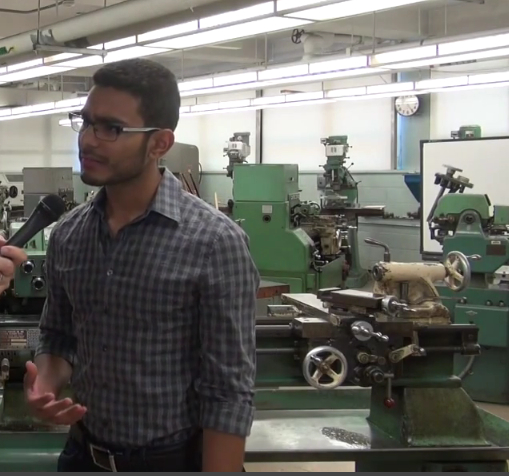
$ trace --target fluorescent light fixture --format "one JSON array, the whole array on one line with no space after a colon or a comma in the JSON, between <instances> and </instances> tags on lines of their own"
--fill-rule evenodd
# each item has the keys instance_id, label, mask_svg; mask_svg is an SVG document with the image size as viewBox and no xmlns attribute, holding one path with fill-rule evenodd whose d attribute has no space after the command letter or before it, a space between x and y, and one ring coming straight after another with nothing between
<instances>
[{"instance_id":1,"label":"fluorescent light fixture","mask_svg":"<svg viewBox=\"0 0 509 476\"><path fill-rule=\"evenodd\" d=\"M195 47L203 45L208 45L257 35L286 29L290 29L310 23L304 20L278 17L274 17L253 21L189 35L154 43L147 46L160 47L174 49L182 49Z\"/></svg>"},{"instance_id":2,"label":"fluorescent light fixture","mask_svg":"<svg viewBox=\"0 0 509 476\"><path fill-rule=\"evenodd\" d=\"M7 72L11 72L30 68L36 67L43 64L43 59L35 59L37 60L33 60L26 62L20 63L7 66Z\"/></svg>"},{"instance_id":3,"label":"fluorescent light fixture","mask_svg":"<svg viewBox=\"0 0 509 476\"><path fill-rule=\"evenodd\" d=\"M279 68L274 68L265 70L258 73L258 78L260 81L269 80L279 79L291 77L307 75L309 72L309 68L308 64L301 64L287 67Z\"/></svg>"},{"instance_id":4,"label":"fluorescent light fixture","mask_svg":"<svg viewBox=\"0 0 509 476\"><path fill-rule=\"evenodd\" d=\"M8 73L0 76L0 83L5 83L21 81L41 77L48 76L61 73L68 71L73 68L67 68L59 65L57 66L43 66L27 70L24 70L13 73Z\"/></svg>"},{"instance_id":5,"label":"fluorescent light fixture","mask_svg":"<svg viewBox=\"0 0 509 476\"><path fill-rule=\"evenodd\" d=\"M424 80L416 82L415 88L420 90L425 89L442 88L454 86L460 86L467 85L469 80L468 76L464 76L460 77L439 78L437 79Z\"/></svg>"},{"instance_id":6,"label":"fluorescent light fixture","mask_svg":"<svg viewBox=\"0 0 509 476\"><path fill-rule=\"evenodd\" d=\"M33 112L50 110L55 108L55 102L49 102L51 103L46 103L36 104L32 106L31 107L31 111Z\"/></svg>"},{"instance_id":7,"label":"fluorescent light fixture","mask_svg":"<svg viewBox=\"0 0 509 476\"><path fill-rule=\"evenodd\" d=\"M471 85L480 85L501 82L505 82L509 81L509 72L496 72L498 73L493 73L474 75L469 77L468 83Z\"/></svg>"},{"instance_id":8,"label":"fluorescent light fixture","mask_svg":"<svg viewBox=\"0 0 509 476\"><path fill-rule=\"evenodd\" d=\"M87 98L85 97L81 97L83 98L75 98L57 101L55 104L55 109L74 107L78 107L85 104Z\"/></svg>"},{"instance_id":9,"label":"fluorescent light fixture","mask_svg":"<svg viewBox=\"0 0 509 476\"><path fill-rule=\"evenodd\" d=\"M95 66L103 63L103 56L94 55L93 56L89 56L81 58L60 63L56 66L68 67L71 69L83 68L86 67Z\"/></svg>"},{"instance_id":10,"label":"fluorescent light fixture","mask_svg":"<svg viewBox=\"0 0 509 476\"><path fill-rule=\"evenodd\" d=\"M414 83L410 82L400 83L396 82L382 85L367 86L367 95L374 94L396 93L409 91L414 89Z\"/></svg>"},{"instance_id":11,"label":"fluorescent light fixture","mask_svg":"<svg viewBox=\"0 0 509 476\"><path fill-rule=\"evenodd\" d=\"M368 56L359 56L357 57L353 57L322 62L313 63L309 64L309 71L311 74L353 69L360 68L368 66Z\"/></svg>"},{"instance_id":12,"label":"fluorescent light fixture","mask_svg":"<svg viewBox=\"0 0 509 476\"><path fill-rule=\"evenodd\" d=\"M213 79L211 78L208 78L204 79L191 81L187 81L179 83L179 89L181 92L184 91L191 91L194 89L199 89L212 88L214 84Z\"/></svg>"},{"instance_id":13,"label":"fluorescent light fixture","mask_svg":"<svg viewBox=\"0 0 509 476\"><path fill-rule=\"evenodd\" d=\"M12 110L9 108L5 108L7 109L0 109L0 117L10 116L12 114Z\"/></svg>"},{"instance_id":14,"label":"fluorescent light fixture","mask_svg":"<svg viewBox=\"0 0 509 476\"><path fill-rule=\"evenodd\" d=\"M244 8L200 19L199 24L200 29L204 29L211 28L236 22L250 19L272 14L274 13L274 1L263 3Z\"/></svg>"},{"instance_id":15,"label":"fluorescent light fixture","mask_svg":"<svg viewBox=\"0 0 509 476\"><path fill-rule=\"evenodd\" d=\"M73 58L79 57L82 55L75 53L63 53L52 56L51 56L44 58L44 64L45 64L62 61Z\"/></svg>"},{"instance_id":16,"label":"fluorescent light fixture","mask_svg":"<svg viewBox=\"0 0 509 476\"><path fill-rule=\"evenodd\" d=\"M278 12L288 10L292 10L298 8L312 6L322 4L327 2L330 0L276 0L276 8Z\"/></svg>"},{"instance_id":17,"label":"fluorescent light fixture","mask_svg":"<svg viewBox=\"0 0 509 476\"><path fill-rule=\"evenodd\" d=\"M244 108L251 106L251 102L250 98L245 100L227 101L218 103L218 109Z\"/></svg>"},{"instance_id":18,"label":"fluorescent light fixture","mask_svg":"<svg viewBox=\"0 0 509 476\"><path fill-rule=\"evenodd\" d=\"M286 102L296 102L313 100L322 99L324 98L324 92L322 91L318 91L314 92L302 93L297 93L287 94L286 97Z\"/></svg>"},{"instance_id":19,"label":"fluorescent light fixture","mask_svg":"<svg viewBox=\"0 0 509 476\"><path fill-rule=\"evenodd\" d=\"M439 55L447 55L467 52L483 50L509 46L509 34L499 34L501 35L496 35L484 37L445 43L439 45Z\"/></svg>"},{"instance_id":20,"label":"fluorescent light fixture","mask_svg":"<svg viewBox=\"0 0 509 476\"><path fill-rule=\"evenodd\" d=\"M393 51L372 55L370 63L374 65L382 65L404 61L416 60L424 58L435 57L437 54L437 45L433 45L431 46L419 47L395 51Z\"/></svg>"},{"instance_id":21,"label":"fluorescent light fixture","mask_svg":"<svg viewBox=\"0 0 509 476\"><path fill-rule=\"evenodd\" d=\"M356 88L348 88L344 89L332 90L326 92L326 98L339 98L356 96L363 95L367 95L367 87L360 87Z\"/></svg>"},{"instance_id":22,"label":"fluorescent light fixture","mask_svg":"<svg viewBox=\"0 0 509 476\"><path fill-rule=\"evenodd\" d=\"M235 84L243 84L257 81L258 76L257 72L249 72L245 73L221 76L213 78L213 86L216 87L225 86Z\"/></svg>"},{"instance_id":23,"label":"fluorescent light fixture","mask_svg":"<svg viewBox=\"0 0 509 476\"><path fill-rule=\"evenodd\" d=\"M252 105L257 106L285 103L285 97L283 96L268 96L266 97L262 97L253 99L252 101Z\"/></svg>"},{"instance_id":24,"label":"fluorescent light fixture","mask_svg":"<svg viewBox=\"0 0 509 476\"><path fill-rule=\"evenodd\" d=\"M414 4L423 3L430 0L348 0L337 4L328 5L304 10L298 12L286 14L287 17L293 17L316 21L323 21L335 19L344 18L405 6Z\"/></svg>"},{"instance_id":25,"label":"fluorescent light fixture","mask_svg":"<svg viewBox=\"0 0 509 476\"><path fill-rule=\"evenodd\" d=\"M179 24L138 35L138 42L141 42L157 40L163 38L167 38L184 34L192 32L198 30L198 22L199 21L195 20L190 22Z\"/></svg>"},{"instance_id":26,"label":"fluorescent light fixture","mask_svg":"<svg viewBox=\"0 0 509 476\"><path fill-rule=\"evenodd\" d=\"M104 63L111 63L127 59L144 57L152 55L164 53L169 51L167 49L157 48L139 46L135 46L130 48L122 49L108 53L104 59Z\"/></svg>"}]
</instances>

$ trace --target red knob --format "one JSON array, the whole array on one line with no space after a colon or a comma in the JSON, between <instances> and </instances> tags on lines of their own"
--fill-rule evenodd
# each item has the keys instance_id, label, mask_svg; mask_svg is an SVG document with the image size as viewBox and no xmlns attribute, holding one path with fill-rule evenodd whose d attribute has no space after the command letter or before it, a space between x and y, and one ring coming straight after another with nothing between
<instances>
[{"instance_id":1,"label":"red knob","mask_svg":"<svg viewBox=\"0 0 509 476\"><path fill-rule=\"evenodd\" d=\"M396 404L395 400L391 399L385 399L384 402L385 407L389 409L390 409L394 408Z\"/></svg>"}]
</instances>

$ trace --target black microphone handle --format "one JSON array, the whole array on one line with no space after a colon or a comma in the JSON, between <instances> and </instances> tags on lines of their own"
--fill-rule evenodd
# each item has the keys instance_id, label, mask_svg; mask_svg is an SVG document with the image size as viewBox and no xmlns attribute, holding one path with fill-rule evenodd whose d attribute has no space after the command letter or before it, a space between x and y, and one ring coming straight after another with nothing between
<instances>
[{"instance_id":1,"label":"black microphone handle","mask_svg":"<svg viewBox=\"0 0 509 476\"><path fill-rule=\"evenodd\" d=\"M12 246L20 248L24 247L36 234L42 230L51 223L41 212L40 210L36 210L17 232L13 236L9 238L5 244L5 246Z\"/></svg>"}]
</instances>

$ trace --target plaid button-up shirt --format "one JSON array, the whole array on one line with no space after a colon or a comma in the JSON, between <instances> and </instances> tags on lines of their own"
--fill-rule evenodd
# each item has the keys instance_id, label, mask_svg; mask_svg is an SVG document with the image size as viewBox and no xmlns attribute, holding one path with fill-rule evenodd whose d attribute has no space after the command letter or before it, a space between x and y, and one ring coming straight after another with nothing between
<instances>
[{"instance_id":1,"label":"plaid button-up shirt","mask_svg":"<svg viewBox=\"0 0 509 476\"><path fill-rule=\"evenodd\" d=\"M73 365L72 388L78 401L89 409L82 422L93 435L104 443L128 446L176 443L186 438L199 427L242 436L249 434L253 418L253 394L255 374L255 314L259 275L251 258L246 235L233 221L198 198L182 190L181 183L166 169L156 196L146 214L128 225L112 239L104 214L105 193L101 191L93 200L66 214L52 231L47 253L48 294L40 322L41 336L36 354L50 354L64 358Z\"/></svg>"}]
</instances>

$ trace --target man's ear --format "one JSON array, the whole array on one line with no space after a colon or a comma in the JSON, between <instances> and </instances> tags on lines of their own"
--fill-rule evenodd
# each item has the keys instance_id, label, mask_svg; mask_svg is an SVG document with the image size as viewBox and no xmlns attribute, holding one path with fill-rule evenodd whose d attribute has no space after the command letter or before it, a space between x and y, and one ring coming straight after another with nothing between
<instances>
[{"instance_id":1,"label":"man's ear","mask_svg":"<svg viewBox=\"0 0 509 476\"><path fill-rule=\"evenodd\" d=\"M164 156L171 148L175 142L175 137L173 131L165 129L160 131L155 132L151 137L149 142L148 153L148 157L151 159L158 160Z\"/></svg>"}]
</instances>

